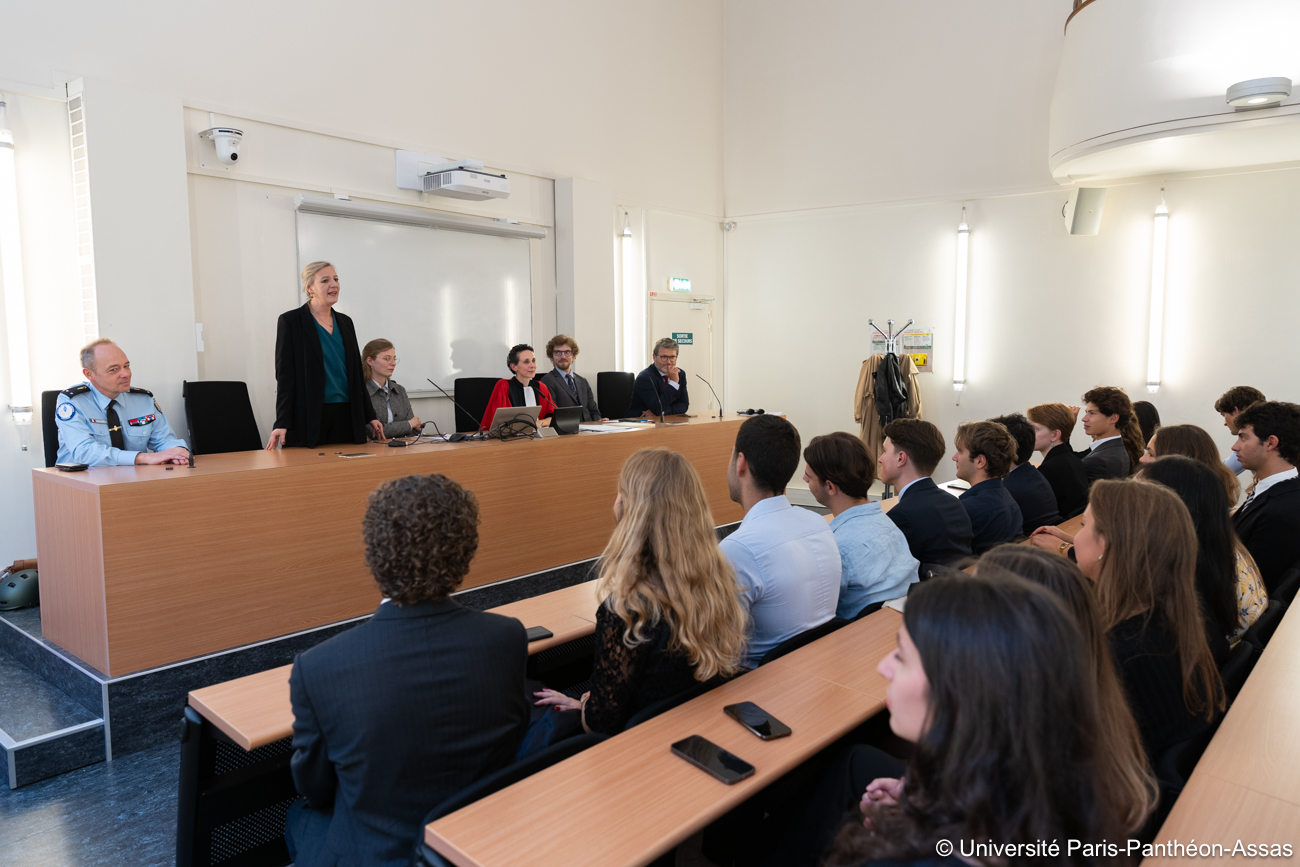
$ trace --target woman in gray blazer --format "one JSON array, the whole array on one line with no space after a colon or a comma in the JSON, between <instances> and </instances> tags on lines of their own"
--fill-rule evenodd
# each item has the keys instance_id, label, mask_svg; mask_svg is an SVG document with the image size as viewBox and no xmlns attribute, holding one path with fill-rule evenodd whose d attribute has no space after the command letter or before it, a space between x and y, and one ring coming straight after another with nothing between
<instances>
[{"instance_id":1,"label":"woman in gray blazer","mask_svg":"<svg viewBox=\"0 0 1300 867\"><path fill-rule=\"evenodd\" d=\"M369 341L362 351L363 362L367 373L366 388L375 410L376 416L383 426L384 436L388 438L407 436L420 433L422 422L414 413L405 389L391 378L398 361L393 343L385 339L380 338Z\"/></svg>"}]
</instances>

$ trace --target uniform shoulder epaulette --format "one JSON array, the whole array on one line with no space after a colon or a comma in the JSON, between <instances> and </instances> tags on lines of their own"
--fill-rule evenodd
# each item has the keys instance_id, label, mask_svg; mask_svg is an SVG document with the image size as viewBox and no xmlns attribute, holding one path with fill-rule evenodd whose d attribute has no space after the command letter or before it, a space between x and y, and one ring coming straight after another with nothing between
<instances>
[{"instance_id":1,"label":"uniform shoulder epaulette","mask_svg":"<svg viewBox=\"0 0 1300 867\"><path fill-rule=\"evenodd\" d=\"M153 397L153 393L151 391L141 388L133 387L129 389L130 393L144 394Z\"/></svg>"},{"instance_id":2,"label":"uniform shoulder epaulette","mask_svg":"<svg viewBox=\"0 0 1300 867\"><path fill-rule=\"evenodd\" d=\"M84 384L80 384L61 391L62 394L70 397L85 393L89 391L90 387Z\"/></svg>"}]
</instances>

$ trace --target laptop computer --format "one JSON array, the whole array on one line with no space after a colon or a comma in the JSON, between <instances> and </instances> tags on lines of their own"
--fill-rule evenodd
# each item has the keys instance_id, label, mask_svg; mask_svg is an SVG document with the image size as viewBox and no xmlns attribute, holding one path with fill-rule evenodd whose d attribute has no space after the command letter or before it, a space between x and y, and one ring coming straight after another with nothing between
<instances>
[{"instance_id":1,"label":"laptop computer","mask_svg":"<svg viewBox=\"0 0 1300 867\"><path fill-rule=\"evenodd\" d=\"M489 428L489 433L520 436L537 435L539 428L540 407L501 407L496 410Z\"/></svg>"},{"instance_id":2,"label":"laptop computer","mask_svg":"<svg viewBox=\"0 0 1300 867\"><path fill-rule=\"evenodd\" d=\"M575 406L573 407L557 407L552 415L551 427L560 435L578 434L583 411L582 407Z\"/></svg>"}]
</instances>

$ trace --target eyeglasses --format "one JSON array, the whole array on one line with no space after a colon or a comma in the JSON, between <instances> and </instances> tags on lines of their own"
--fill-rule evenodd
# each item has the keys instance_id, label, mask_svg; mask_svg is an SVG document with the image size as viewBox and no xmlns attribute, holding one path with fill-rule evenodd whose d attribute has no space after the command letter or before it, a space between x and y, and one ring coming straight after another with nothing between
<instances>
[{"instance_id":1,"label":"eyeglasses","mask_svg":"<svg viewBox=\"0 0 1300 867\"><path fill-rule=\"evenodd\" d=\"M552 353L553 356L571 356L574 352L570 349L555 349Z\"/></svg>"},{"instance_id":2,"label":"eyeglasses","mask_svg":"<svg viewBox=\"0 0 1300 867\"><path fill-rule=\"evenodd\" d=\"M380 356L376 359L382 362L395 364L399 364L399 358L392 356Z\"/></svg>"}]
</instances>

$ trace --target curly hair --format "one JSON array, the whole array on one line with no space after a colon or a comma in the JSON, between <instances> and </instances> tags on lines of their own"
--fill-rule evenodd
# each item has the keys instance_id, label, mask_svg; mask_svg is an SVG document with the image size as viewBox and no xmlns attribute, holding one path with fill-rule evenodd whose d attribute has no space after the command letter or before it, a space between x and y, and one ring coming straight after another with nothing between
<instances>
[{"instance_id":1,"label":"curly hair","mask_svg":"<svg viewBox=\"0 0 1300 867\"><path fill-rule=\"evenodd\" d=\"M550 360L556 347L565 345L569 346L572 351L572 358L576 359L580 351L578 344L572 337L564 334L557 334L548 341L545 347L545 357Z\"/></svg>"},{"instance_id":2,"label":"curly hair","mask_svg":"<svg viewBox=\"0 0 1300 867\"><path fill-rule=\"evenodd\" d=\"M386 482L371 493L363 524L366 563L381 591L393 604L403 607L425 601L443 601L457 588L468 571L478 545L479 508L475 495L451 479L439 474L413 475Z\"/></svg>"},{"instance_id":3,"label":"curly hair","mask_svg":"<svg viewBox=\"0 0 1300 867\"><path fill-rule=\"evenodd\" d=\"M1116 427L1130 460L1130 474L1135 471L1145 450L1147 441L1143 436L1140 424L1132 402L1122 388L1110 386L1097 386L1083 394L1082 398L1085 404L1092 403L1104 416L1118 415Z\"/></svg>"}]
</instances>

